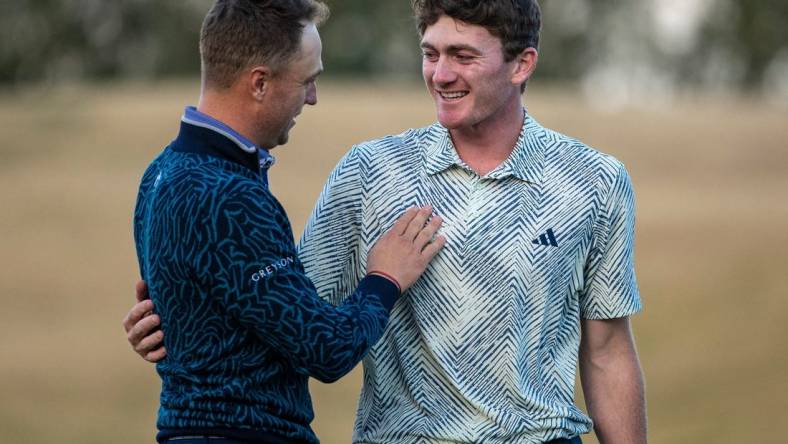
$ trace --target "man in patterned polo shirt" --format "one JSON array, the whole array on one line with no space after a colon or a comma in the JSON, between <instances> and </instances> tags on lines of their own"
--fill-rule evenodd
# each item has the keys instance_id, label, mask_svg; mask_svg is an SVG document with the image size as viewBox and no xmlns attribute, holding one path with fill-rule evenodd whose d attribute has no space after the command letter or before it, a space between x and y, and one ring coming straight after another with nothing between
<instances>
[{"instance_id":1,"label":"man in patterned polo shirt","mask_svg":"<svg viewBox=\"0 0 788 444\"><path fill-rule=\"evenodd\" d=\"M322 295L335 304L362 278L368 248L404 207L430 202L444 219L443 233L448 245L409 292L409 297L395 306L386 332L363 361L365 373L353 440L358 443L539 443L579 442L579 436L593 429L602 444L647 442L643 380L628 317L642 309L633 266L634 204L629 176L620 161L543 127L522 108L521 94L536 65L540 20L539 8L535 0L417 0L413 2L421 38L424 80L435 102L438 123L354 146L331 174L305 230L299 252L308 273ZM573 391L578 363L590 419L574 406Z\"/></svg>"},{"instance_id":2,"label":"man in patterned polo shirt","mask_svg":"<svg viewBox=\"0 0 788 444\"><path fill-rule=\"evenodd\" d=\"M419 0L414 3L423 53L423 77L437 109L437 124L357 145L340 162L329 179L304 232L299 255L322 296L329 293L334 304L363 276L364 254L401 209L414 204L431 203L443 218L447 247L410 291L409 299L396 306L385 335L364 360L365 375L353 440L362 443L460 442L465 443L539 443L578 436L592 429L592 421L575 407L572 395L579 356L582 385L596 433L602 443L644 443L646 438L643 380L627 317L641 309L633 263L634 202L629 178L621 162L542 126L522 108L521 93L536 64L540 19L538 4L529 0L462 1L458 0Z\"/></svg>"}]
</instances>

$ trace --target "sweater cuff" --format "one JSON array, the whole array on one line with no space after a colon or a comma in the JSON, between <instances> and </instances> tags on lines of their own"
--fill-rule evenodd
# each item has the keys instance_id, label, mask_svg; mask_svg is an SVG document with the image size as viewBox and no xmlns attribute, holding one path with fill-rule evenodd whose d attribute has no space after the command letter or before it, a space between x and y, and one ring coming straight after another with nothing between
<instances>
[{"instance_id":1,"label":"sweater cuff","mask_svg":"<svg viewBox=\"0 0 788 444\"><path fill-rule=\"evenodd\" d=\"M358 286L358 290L364 293L371 293L376 295L380 298L381 302L388 312L390 312L394 305L400 294L398 285L386 278L382 276L374 274L368 274L360 282Z\"/></svg>"}]
</instances>

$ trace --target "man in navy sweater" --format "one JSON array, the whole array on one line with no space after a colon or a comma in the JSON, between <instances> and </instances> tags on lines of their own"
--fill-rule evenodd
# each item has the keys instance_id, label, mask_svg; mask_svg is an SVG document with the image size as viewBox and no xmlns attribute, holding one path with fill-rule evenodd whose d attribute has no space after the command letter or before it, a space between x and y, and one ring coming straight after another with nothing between
<instances>
[{"instance_id":1,"label":"man in navy sweater","mask_svg":"<svg viewBox=\"0 0 788 444\"><path fill-rule=\"evenodd\" d=\"M267 150L285 143L303 104L317 104L315 80L322 70L320 38L316 27L328 15L324 4L311 0L218 0L206 16L201 33L202 87L199 105L185 110L177 138L152 162L142 177L134 220L134 231L140 269L158 316L148 316L165 330L167 357L156 364L162 382L157 441L179 443L317 443L309 424L314 417L308 390L308 377L332 382L351 370L382 335L391 310L399 295L419 277L445 241L436 234L442 219L431 216L431 207L409 209L367 255L367 274L342 306L335 307L319 298L296 253L290 224L282 206L268 189L267 170L274 162Z\"/></svg>"}]
</instances>

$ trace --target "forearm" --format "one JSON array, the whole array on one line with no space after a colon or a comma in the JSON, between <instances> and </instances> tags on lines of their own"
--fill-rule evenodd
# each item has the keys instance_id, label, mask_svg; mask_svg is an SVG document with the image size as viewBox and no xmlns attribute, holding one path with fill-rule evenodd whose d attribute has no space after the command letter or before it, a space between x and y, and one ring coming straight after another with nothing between
<instances>
[{"instance_id":1,"label":"forearm","mask_svg":"<svg viewBox=\"0 0 788 444\"><path fill-rule=\"evenodd\" d=\"M318 328L303 341L312 348L308 352L309 359L305 360L309 374L324 383L334 382L352 370L363 358L384 333L390 312L399 292L394 284L387 279L377 276L369 276L362 281L354 293L346 299L342 305L336 308L326 303L323 306L325 310L318 324L324 324L326 328L321 332Z\"/></svg>"},{"instance_id":2,"label":"forearm","mask_svg":"<svg viewBox=\"0 0 788 444\"><path fill-rule=\"evenodd\" d=\"M588 411L594 422L595 432L601 444L645 444L647 440L647 426L644 387L644 380L634 344L627 329L626 337L612 338L602 347L594 347L587 342L581 347L580 366L582 384Z\"/></svg>"},{"instance_id":3,"label":"forearm","mask_svg":"<svg viewBox=\"0 0 788 444\"><path fill-rule=\"evenodd\" d=\"M370 276L362 280L355 292L338 308L320 299L308 279L297 270L283 271L260 285L256 292L241 297L235 302L227 301L228 312L248 328L257 332L259 338L282 353L298 372L314 377L323 382L334 382L354 368L383 334L392 307L398 295L397 285L380 276Z\"/></svg>"},{"instance_id":4,"label":"forearm","mask_svg":"<svg viewBox=\"0 0 788 444\"><path fill-rule=\"evenodd\" d=\"M211 259L195 261L199 264L208 263L214 267L194 267L202 270L201 276L221 301L225 313L287 359L295 371L326 381L337 379L354 367L383 333L391 308L399 294L396 285L382 278L362 280L348 304L336 308L319 297L317 290L305 273L292 243L292 234L286 217L276 199L266 190L238 186L239 191L223 201L214 211L217 215L208 230L217 241L217 245L208 250Z\"/></svg>"}]
</instances>

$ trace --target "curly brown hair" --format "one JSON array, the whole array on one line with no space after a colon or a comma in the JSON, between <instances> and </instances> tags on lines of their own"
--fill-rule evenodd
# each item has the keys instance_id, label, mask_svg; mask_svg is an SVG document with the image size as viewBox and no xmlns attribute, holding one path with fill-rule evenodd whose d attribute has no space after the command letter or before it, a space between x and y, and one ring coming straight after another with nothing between
<instances>
[{"instance_id":1,"label":"curly brown hair","mask_svg":"<svg viewBox=\"0 0 788 444\"><path fill-rule=\"evenodd\" d=\"M288 62L298 51L305 22L313 22L319 25L328 18L329 10L325 4L317 0L217 0L207 14L203 22L200 37L200 51L203 76L206 86L218 88L229 88L243 69L263 63L277 70Z\"/></svg>"},{"instance_id":2,"label":"curly brown hair","mask_svg":"<svg viewBox=\"0 0 788 444\"><path fill-rule=\"evenodd\" d=\"M481 26L488 30L491 34L499 38L503 46L504 56L507 62L511 61L526 48L538 48L541 25L541 13L537 0L413 0L412 4L419 33L423 35L427 27L434 24L444 15L468 24Z\"/></svg>"}]
</instances>

